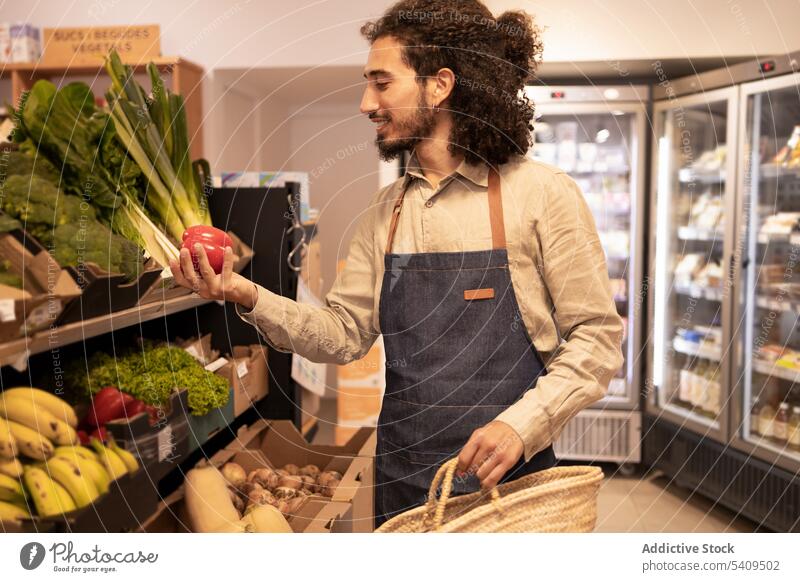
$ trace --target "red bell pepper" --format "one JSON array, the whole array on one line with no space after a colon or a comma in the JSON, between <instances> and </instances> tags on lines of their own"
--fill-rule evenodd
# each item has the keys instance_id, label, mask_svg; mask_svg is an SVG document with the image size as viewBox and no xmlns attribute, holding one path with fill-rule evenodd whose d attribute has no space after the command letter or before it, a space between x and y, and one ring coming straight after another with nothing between
<instances>
[{"instance_id":1,"label":"red bell pepper","mask_svg":"<svg viewBox=\"0 0 800 582\"><path fill-rule=\"evenodd\" d=\"M121 392L116 388L112 386L108 386L101 389L93 398L91 407L87 416L86 420L92 427L100 427L104 426L106 422L125 417L125 406L130 404L134 399L131 395Z\"/></svg>"},{"instance_id":2,"label":"red bell pepper","mask_svg":"<svg viewBox=\"0 0 800 582\"><path fill-rule=\"evenodd\" d=\"M89 442L93 437L105 443L108 438L108 434L106 429L104 426L95 429L89 436Z\"/></svg>"},{"instance_id":3,"label":"red bell pepper","mask_svg":"<svg viewBox=\"0 0 800 582\"><path fill-rule=\"evenodd\" d=\"M192 253L192 259L195 270L199 272L199 258L195 256L194 245L199 244L204 248L210 264L215 273L220 274L222 271L225 247L233 247L233 241L227 233L214 227L203 225L198 225L187 228L183 234L182 239L183 241L182 248L186 248Z\"/></svg>"},{"instance_id":4,"label":"red bell pepper","mask_svg":"<svg viewBox=\"0 0 800 582\"><path fill-rule=\"evenodd\" d=\"M133 399L132 401L125 406L124 412L128 419L131 419L139 414L143 412L147 412L145 403L137 399Z\"/></svg>"},{"instance_id":5,"label":"red bell pepper","mask_svg":"<svg viewBox=\"0 0 800 582\"><path fill-rule=\"evenodd\" d=\"M78 430L77 433L79 440L80 444L83 445L88 445L90 442L90 438L88 433L84 430Z\"/></svg>"}]
</instances>

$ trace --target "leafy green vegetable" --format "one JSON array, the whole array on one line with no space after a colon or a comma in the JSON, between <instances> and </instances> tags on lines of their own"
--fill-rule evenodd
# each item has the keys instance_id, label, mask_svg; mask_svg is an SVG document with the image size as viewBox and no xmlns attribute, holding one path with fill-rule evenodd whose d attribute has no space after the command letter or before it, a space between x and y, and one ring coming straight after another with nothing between
<instances>
[{"instance_id":1,"label":"leafy green vegetable","mask_svg":"<svg viewBox=\"0 0 800 582\"><path fill-rule=\"evenodd\" d=\"M166 227L169 233L177 240L181 239L185 227L203 224L211 224L202 190L197 190L198 179L195 174L196 170L189 157L187 124L182 97L169 93L152 63L148 68L151 78L153 97L149 102L142 88L136 83L131 67L123 64L116 52L112 50L106 62L106 68L112 80L112 86L106 95L115 125L118 138L143 171L150 185L146 205Z\"/></svg>"},{"instance_id":2,"label":"leafy green vegetable","mask_svg":"<svg viewBox=\"0 0 800 582\"><path fill-rule=\"evenodd\" d=\"M73 83L58 90L50 81L41 80L36 82L28 93L15 117L18 122L13 136L23 150L34 149L51 162L59 172L59 183L66 192L75 194L90 202L97 211L97 218L111 227L113 231L145 249L159 264L166 266L169 260L178 256L177 247L150 218L141 203L147 200L148 183L139 166L128 154L116 136L117 128L108 113L94 105L94 96L87 84Z\"/></svg>"},{"instance_id":3,"label":"leafy green vegetable","mask_svg":"<svg viewBox=\"0 0 800 582\"><path fill-rule=\"evenodd\" d=\"M175 388L187 388L189 407L192 415L201 416L228 403L230 388L229 383L222 377L205 370L200 363L183 349L146 342L142 349L129 352L115 358L103 352L95 352L86 363L77 361L71 364L68 371L68 379L73 388L90 395L99 391L102 387L112 385L146 403L154 405L165 405Z\"/></svg>"},{"instance_id":4,"label":"leafy green vegetable","mask_svg":"<svg viewBox=\"0 0 800 582\"><path fill-rule=\"evenodd\" d=\"M79 197L65 194L49 181L36 175L15 175L8 176L0 191L0 209L7 214L8 219L19 219L30 234L48 248L53 257L60 265L77 267L84 263L93 262L106 271L125 274L129 279L136 278L143 267L143 260L139 247L125 238L114 234L97 220L94 207L83 203Z\"/></svg>"}]
</instances>

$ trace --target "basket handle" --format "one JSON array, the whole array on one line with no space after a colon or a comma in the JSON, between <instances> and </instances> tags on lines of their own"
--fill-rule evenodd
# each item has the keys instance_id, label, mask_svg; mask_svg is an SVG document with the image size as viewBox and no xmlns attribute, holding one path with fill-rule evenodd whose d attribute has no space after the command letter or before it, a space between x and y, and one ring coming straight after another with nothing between
<instances>
[{"instance_id":1,"label":"basket handle","mask_svg":"<svg viewBox=\"0 0 800 582\"><path fill-rule=\"evenodd\" d=\"M452 458L441 465L437 471L431 483L429 490L427 504L427 519L433 512L433 530L435 531L441 528L444 517L444 512L452 490L452 482L458 463L458 458ZM491 500L492 504L499 513L503 513L503 507L501 501L501 497L496 487L493 487L490 491ZM441 496L437 498L437 490L441 483Z\"/></svg>"}]
</instances>

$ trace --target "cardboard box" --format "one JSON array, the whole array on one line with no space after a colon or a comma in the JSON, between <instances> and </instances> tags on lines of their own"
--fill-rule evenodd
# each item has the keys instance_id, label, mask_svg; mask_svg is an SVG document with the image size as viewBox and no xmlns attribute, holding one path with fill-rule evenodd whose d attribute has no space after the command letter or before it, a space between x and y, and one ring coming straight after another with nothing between
<instances>
[{"instance_id":1,"label":"cardboard box","mask_svg":"<svg viewBox=\"0 0 800 582\"><path fill-rule=\"evenodd\" d=\"M160 41L160 29L158 25L127 25L121 26L51 28L44 28L44 53L42 57L42 63L47 66L84 66L102 65L110 50L115 49L119 54L122 62L135 64L149 61L161 56Z\"/></svg>"},{"instance_id":2,"label":"cardboard box","mask_svg":"<svg viewBox=\"0 0 800 582\"><path fill-rule=\"evenodd\" d=\"M381 408L385 385L385 366L395 364L385 362L385 355L382 338L378 339L363 358L342 366L338 366L337 375L337 424L342 427L376 427ZM399 362L395 365L404 365L404 362Z\"/></svg>"},{"instance_id":3,"label":"cardboard box","mask_svg":"<svg viewBox=\"0 0 800 582\"><path fill-rule=\"evenodd\" d=\"M354 435L346 445L311 445L290 421L280 420L267 421L261 420L248 427L241 427L237 440L228 447L228 452L260 451L270 468L281 468L290 462L300 466L315 464L323 470L335 470L342 474L342 479L331 500L352 503L353 513L349 520L349 530L355 532L373 532L374 466L375 430L366 427Z\"/></svg>"},{"instance_id":4,"label":"cardboard box","mask_svg":"<svg viewBox=\"0 0 800 582\"><path fill-rule=\"evenodd\" d=\"M349 504L338 502L326 502L315 499L309 499L297 513L287 520L295 533L344 533L343 517L351 509ZM185 509L183 487L162 500L152 515L142 522L136 533L191 533L191 526Z\"/></svg>"},{"instance_id":5,"label":"cardboard box","mask_svg":"<svg viewBox=\"0 0 800 582\"><path fill-rule=\"evenodd\" d=\"M12 24L9 29L10 45L10 62L17 63L29 63L38 61L41 55L41 40L40 31L38 28L28 24Z\"/></svg>"},{"instance_id":6,"label":"cardboard box","mask_svg":"<svg viewBox=\"0 0 800 582\"><path fill-rule=\"evenodd\" d=\"M267 347L259 344L253 344L249 346L234 346L231 361L216 372L229 378L233 391L233 408L234 416L238 416L249 409L252 405L267 396L269 387L268 362Z\"/></svg>"},{"instance_id":7,"label":"cardboard box","mask_svg":"<svg viewBox=\"0 0 800 582\"><path fill-rule=\"evenodd\" d=\"M20 230L0 235L0 259L9 261L9 271L19 276L23 282L23 289L0 284L0 341L6 341L35 332L49 326L56 321L66 305L80 295L80 289L67 272L61 268L45 249Z\"/></svg>"}]
</instances>

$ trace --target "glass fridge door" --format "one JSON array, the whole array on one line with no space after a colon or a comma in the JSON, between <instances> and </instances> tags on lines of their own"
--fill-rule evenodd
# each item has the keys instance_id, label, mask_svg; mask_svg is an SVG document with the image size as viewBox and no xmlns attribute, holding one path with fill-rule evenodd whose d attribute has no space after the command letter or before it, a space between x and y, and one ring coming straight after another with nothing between
<instances>
[{"instance_id":1,"label":"glass fridge door","mask_svg":"<svg viewBox=\"0 0 800 582\"><path fill-rule=\"evenodd\" d=\"M614 301L625 325L624 344L625 364L612 380L606 397L594 406L601 407L631 408L637 406L639 376L640 330L631 324L640 321L639 304L635 300L640 294L642 272L639 257L643 245L640 236L643 187L641 172L645 118L644 108L638 104L615 103L611 104L567 103L544 105L537 104L537 118L534 124L534 144L528 157L562 168L577 182L593 214L606 256Z\"/></svg>"},{"instance_id":2,"label":"glass fridge door","mask_svg":"<svg viewBox=\"0 0 800 582\"><path fill-rule=\"evenodd\" d=\"M677 424L725 441L727 428L727 377L728 313L730 284L728 261L732 228L731 212L734 208L735 160L728 146L735 141L736 88L730 88L658 103L655 107L656 139L654 146L653 199L651 209L650 270L651 330L649 359L648 410Z\"/></svg>"},{"instance_id":3,"label":"glass fridge door","mask_svg":"<svg viewBox=\"0 0 800 582\"><path fill-rule=\"evenodd\" d=\"M742 102L742 167L740 171L742 231L740 235L743 249L738 286L739 292L735 320L741 331L738 337L736 367L740 380L734 425L739 441L764 458L793 470L800 466L800 95L800 74L751 84L743 87Z\"/></svg>"}]
</instances>

